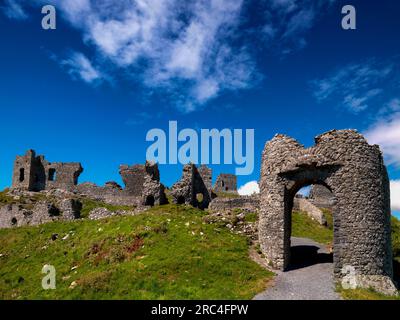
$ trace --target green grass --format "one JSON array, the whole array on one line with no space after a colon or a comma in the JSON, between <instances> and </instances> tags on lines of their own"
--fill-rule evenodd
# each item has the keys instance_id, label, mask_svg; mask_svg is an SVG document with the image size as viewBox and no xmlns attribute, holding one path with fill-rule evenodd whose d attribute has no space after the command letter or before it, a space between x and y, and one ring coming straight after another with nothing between
<instances>
[{"instance_id":1,"label":"green grass","mask_svg":"<svg viewBox=\"0 0 400 320\"><path fill-rule=\"evenodd\" d=\"M396 217L392 216L391 219L391 226L392 230L391 231L392 239L393 255L395 260L399 263L400 263L400 219L399 221Z\"/></svg>"},{"instance_id":2,"label":"green grass","mask_svg":"<svg viewBox=\"0 0 400 320\"><path fill-rule=\"evenodd\" d=\"M52 203L56 203L56 198L49 196L45 194L39 193L28 195L21 195L17 197L10 196L8 193L10 189L6 189L0 192L0 207L5 205L12 204L16 204L26 209L32 209L37 202L42 201L46 201Z\"/></svg>"},{"instance_id":3,"label":"green grass","mask_svg":"<svg viewBox=\"0 0 400 320\"><path fill-rule=\"evenodd\" d=\"M321 208L322 213L323 212L325 219L326 217L327 224L327 228L331 230L333 230L333 215L331 211L331 210L325 208Z\"/></svg>"},{"instance_id":4,"label":"green grass","mask_svg":"<svg viewBox=\"0 0 400 320\"><path fill-rule=\"evenodd\" d=\"M83 206L81 212L81 217L83 218L87 218L92 210L100 207L108 209L108 210L113 212L120 211L131 211L135 209L135 207L133 206L119 205L114 205L86 198L79 201L81 201Z\"/></svg>"},{"instance_id":5,"label":"green grass","mask_svg":"<svg viewBox=\"0 0 400 320\"><path fill-rule=\"evenodd\" d=\"M216 192L217 197L224 198L238 198L241 196L237 193L233 192Z\"/></svg>"},{"instance_id":6,"label":"green grass","mask_svg":"<svg viewBox=\"0 0 400 320\"><path fill-rule=\"evenodd\" d=\"M307 238L311 239L319 243L324 244L331 244L333 240L333 230L330 229L321 225L317 222L313 220L304 213L294 212L292 214L292 236L296 237Z\"/></svg>"},{"instance_id":7,"label":"green grass","mask_svg":"<svg viewBox=\"0 0 400 320\"><path fill-rule=\"evenodd\" d=\"M249 212L251 213L247 213L245 217L245 222L252 223L254 223L258 221L258 214L254 212Z\"/></svg>"},{"instance_id":8,"label":"green grass","mask_svg":"<svg viewBox=\"0 0 400 320\"><path fill-rule=\"evenodd\" d=\"M11 204L15 203L16 201L12 198L14 197L9 196L8 193L8 191L10 190L6 189L2 191L0 191L0 207L4 205Z\"/></svg>"},{"instance_id":9,"label":"green grass","mask_svg":"<svg viewBox=\"0 0 400 320\"><path fill-rule=\"evenodd\" d=\"M387 296L377 292L375 290L371 289L363 289L359 288L355 289L344 289L340 286L338 286L336 290L341 296L343 299L348 300L400 300L400 297L392 296Z\"/></svg>"},{"instance_id":10,"label":"green grass","mask_svg":"<svg viewBox=\"0 0 400 320\"><path fill-rule=\"evenodd\" d=\"M249 246L245 237L231 233L228 229L220 227L216 224L205 224L203 220L204 212L185 206L167 205L151 209L146 213L135 216L114 217L95 221L85 220L70 222L55 222L39 226L0 230L0 299L250 299L263 290L273 275L251 260L248 255ZM57 272L57 290L44 291L41 286L42 277L41 270L45 264L53 265ZM59 236L57 240L50 240L56 232ZM73 281L78 285L73 289L69 288ZM66 235L70 236L63 240Z\"/></svg>"}]
</instances>

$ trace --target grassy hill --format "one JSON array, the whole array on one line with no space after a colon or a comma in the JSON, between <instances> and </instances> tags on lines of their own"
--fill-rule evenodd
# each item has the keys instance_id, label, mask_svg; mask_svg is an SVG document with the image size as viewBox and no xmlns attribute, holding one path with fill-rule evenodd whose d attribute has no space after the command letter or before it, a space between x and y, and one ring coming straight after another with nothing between
<instances>
[{"instance_id":1,"label":"grassy hill","mask_svg":"<svg viewBox=\"0 0 400 320\"><path fill-rule=\"evenodd\" d=\"M56 222L34 227L0 230L0 299L250 299L263 290L273 274L265 270L250 259L248 254L249 248L246 238L232 233L227 229L217 224L207 224L203 222L204 212L185 206L168 205L154 208L143 214L135 216L116 217L95 221L86 220L71 222ZM45 264L53 265L57 272L57 289L46 291L42 289L41 282L44 275L40 272Z\"/></svg>"},{"instance_id":2,"label":"grassy hill","mask_svg":"<svg viewBox=\"0 0 400 320\"><path fill-rule=\"evenodd\" d=\"M250 299L263 290L273 275L249 259L249 245L246 237L232 233L221 223L205 223L205 212L186 206L167 205L153 208L142 214L135 216L120 216L96 221L84 220L69 222L55 222L39 226L0 230L0 299ZM323 227L304 214L294 212L292 216L292 236L305 237L324 244L330 244L333 238L332 215L326 211L328 227ZM392 217L392 240L396 275L400 275L400 221ZM46 263L55 266L57 273L57 289L48 291L42 289L41 282L44 275L40 272ZM345 299L389 299L369 289L343 290L337 289ZM85 212L104 204L89 201L84 203ZM0 193L2 203L12 201ZM107 206L110 211L122 208ZM257 216L249 215L246 220Z\"/></svg>"},{"instance_id":3,"label":"grassy hill","mask_svg":"<svg viewBox=\"0 0 400 320\"><path fill-rule=\"evenodd\" d=\"M300 212L292 212L292 236L296 237L307 238L311 239L319 243L324 244L331 244L333 240L333 229L328 223L327 227L321 225L317 222L309 217L305 214Z\"/></svg>"}]
</instances>

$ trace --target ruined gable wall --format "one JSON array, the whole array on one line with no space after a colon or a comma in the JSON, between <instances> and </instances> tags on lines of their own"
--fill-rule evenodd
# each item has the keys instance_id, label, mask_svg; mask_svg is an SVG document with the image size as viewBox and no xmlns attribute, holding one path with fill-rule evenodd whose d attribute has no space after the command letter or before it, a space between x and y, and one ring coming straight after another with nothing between
<instances>
[{"instance_id":1,"label":"ruined gable wall","mask_svg":"<svg viewBox=\"0 0 400 320\"><path fill-rule=\"evenodd\" d=\"M142 194L142 204L145 205L150 206L167 204L168 202L165 192L165 188L163 184L160 183L160 175L157 163L150 162L146 162L145 167L146 175L145 173Z\"/></svg>"},{"instance_id":2,"label":"ruined gable wall","mask_svg":"<svg viewBox=\"0 0 400 320\"><path fill-rule=\"evenodd\" d=\"M172 186L171 194L174 200L174 203L181 203L181 202L203 209L207 208L211 200L211 192L209 188L210 186L210 181L209 177L210 173L210 169L206 167L201 169L202 175L194 164L188 164L184 166L181 180L180 180ZM200 203L198 200L197 195L201 194L203 199ZM202 180L205 176L206 181Z\"/></svg>"},{"instance_id":3,"label":"ruined gable wall","mask_svg":"<svg viewBox=\"0 0 400 320\"><path fill-rule=\"evenodd\" d=\"M120 174L125 185L124 189L127 195L136 196L142 196L144 180L145 179L146 171L145 165L138 165L131 166L125 165L120 165Z\"/></svg>"}]
</instances>

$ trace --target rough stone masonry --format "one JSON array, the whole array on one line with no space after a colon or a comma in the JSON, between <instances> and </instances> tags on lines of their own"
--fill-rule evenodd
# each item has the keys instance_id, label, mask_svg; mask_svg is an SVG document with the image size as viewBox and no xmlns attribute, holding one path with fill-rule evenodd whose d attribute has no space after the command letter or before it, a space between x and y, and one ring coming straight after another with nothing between
<instances>
[{"instance_id":1,"label":"rough stone masonry","mask_svg":"<svg viewBox=\"0 0 400 320\"><path fill-rule=\"evenodd\" d=\"M212 199L211 181L212 173L211 169L203 166L198 169L194 164L188 164L184 166L181 180L180 180L172 186L171 193L172 198L173 196L173 202L177 204L189 204L193 206L202 209L207 209Z\"/></svg>"},{"instance_id":2,"label":"rough stone masonry","mask_svg":"<svg viewBox=\"0 0 400 320\"><path fill-rule=\"evenodd\" d=\"M17 156L14 164L12 185L12 189L18 189L26 191L38 191L56 189L70 190L77 185L79 175L84 171L80 163L49 163L42 155L36 156L35 150L28 150L24 156Z\"/></svg>"},{"instance_id":3,"label":"rough stone masonry","mask_svg":"<svg viewBox=\"0 0 400 320\"><path fill-rule=\"evenodd\" d=\"M395 295L396 289L392 281L393 274L391 240L390 211L390 195L388 174L378 145L370 146L362 135L352 130L334 130L316 137L316 145L306 149L295 140L285 135L277 135L266 144L263 152L260 187L261 193L261 204L259 228L259 237L262 251L271 265L278 269L285 270L290 264L291 232L291 214L295 195L302 187L313 184L321 184L328 188L334 195L333 213L334 217L334 239L333 248L334 276L337 281L352 275L359 287L372 287L381 292ZM354 275L347 273L354 271Z\"/></svg>"}]
</instances>

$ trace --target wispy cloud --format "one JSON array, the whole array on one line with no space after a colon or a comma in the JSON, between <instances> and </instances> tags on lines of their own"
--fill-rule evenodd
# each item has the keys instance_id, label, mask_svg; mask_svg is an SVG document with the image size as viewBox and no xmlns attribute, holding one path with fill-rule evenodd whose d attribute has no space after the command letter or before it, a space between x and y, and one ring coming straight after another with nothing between
<instances>
[{"instance_id":1,"label":"wispy cloud","mask_svg":"<svg viewBox=\"0 0 400 320\"><path fill-rule=\"evenodd\" d=\"M154 89L164 96L168 96L183 112L189 112L197 109L227 91L236 91L253 87L262 79L253 56L254 44L243 35L247 32L245 25L252 18L245 9L248 3L243 0L196 0L192 1L166 0L151 1L145 0L118 1L114 0L32 0L29 5L54 4L60 15L74 28L80 31L85 44L95 52L95 58L74 57L64 62L71 67L70 72L90 83L99 79L104 68L120 74L128 75L128 80L141 84L147 89ZM305 34L315 23L321 11L325 11L331 1L319 0L261 0L265 8L265 19L256 28L248 27L262 33L265 39L274 40L276 46L281 46L285 55L306 45ZM25 0L14 0L15 8L21 8ZM96 68L91 65L89 60L97 60ZM267 40L263 45L266 47L271 45ZM74 69L73 65L81 65Z\"/></svg>"},{"instance_id":2,"label":"wispy cloud","mask_svg":"<svg viewBox=\"0 0 400 320\"><path fill-rule=\"evenodd\" d=\"M368 108L375 98L381 95L384 89L386 90L393 85L389 81L394 73L395 68L395 64L377 62L374 58L363 63L355 64L351 64L337 70L326 78L315 80L311 82L314 97L320 102L324 102L330 99L335 101L349 110L354 113L358 113Z\"/></svg>"},{"instance_id":3,"label":"wispy cloud","mask_svg":"<svg viewBox=\"0 0 400 320\"><path fill-rule=\"evenodd\" d=\"M103 76L101 72L94 67L92 63L84 54L77 52L73 52L69 58L61 61L60 62L61 65L66 68L68 73L74 78L78 77L85 82L90 84L94 84L98 83L103 80Z\"/></svg>"},{"instance_id":4,"label":"wispy cloud","mask_svg":"<svg viewBox=\"0 0 400 320\"><path fill-rule=\"evenodd\" d=\"M9 19L24 20L28 18L28 17L27 13L26 13L21 5L21 4L16 1L12 0L5 0L3 5L1 7L0 5L0 9Z\"/></svg>"},{"instance_id":5,"label":"wispy cloud","mask_svg":"<svg viewBox=\"0 0 400 320\"><path fill-rule=\"evenodd\" d=\"M378 144L381 148L384 154L386 162L390 165L395 165L396 167L400 167L400 113L397 112L386 118L379 120L368 129L365 133L366 137L371 144Z\"/></svg>"},{"instance_id":6,"label":"wispy cloud","mask_svg":"<svg viewBox=\"0 0 400 320\"><path fill-rule=\"evenodd\" d=\"M400 180L394 180L390 182L391 194L391 209L394 211L400 211Z\"/></svg>"},{"instance_id":7,"label":"wispy cloud","mask_svg":"<svg viewBox=\"0 0 400 320\"><path fill-rule=\"evenodd\" d=\"M239 195L245 196L248 195L256 194L260 192L260 189L257 181L251 181L247 183L240 187L238 191Z\"/></svg>"},{"instance_id":8,"label":"wispy cloud","mask_svg":"<svg viewBox=\"0 0 400 320\"><path fill-rule=\"evenodd\" d=\"M286 55L303 48L307 45L306 34L318 21L318 17L322 17L336 0L264 0L265 8L265 27L261 30L265 33L267 41L276 40L275 44L278 48L280 54Z\"/></svg>"},{"instance_id":9,"label":"wispy cloud","mask_svg":"<svg viewBox=\"0 0 400 320\"><path fill-rule=\"evenodd\" d=\"M120 3L115 1L105 0L98 2L83 0L66 1L58 0L56 3L72 26L82 31L86 43L94 47L105 62L111 62L117 68L123 68L131 71L130 77L136 80L140 77L145 86L151 88L160 88L173 93L174 100L183 111L192 111L219 95L226 90L236 90L251 86L256 72L253 61L244 46L235 47L230 44L230 37L240 20L242 1L225 0L217 1L198 0L190 3L163 0L157 1L149 1L137 0ZM181 93L176 95L177 90Z\"/></svg>"}]
</instances>

